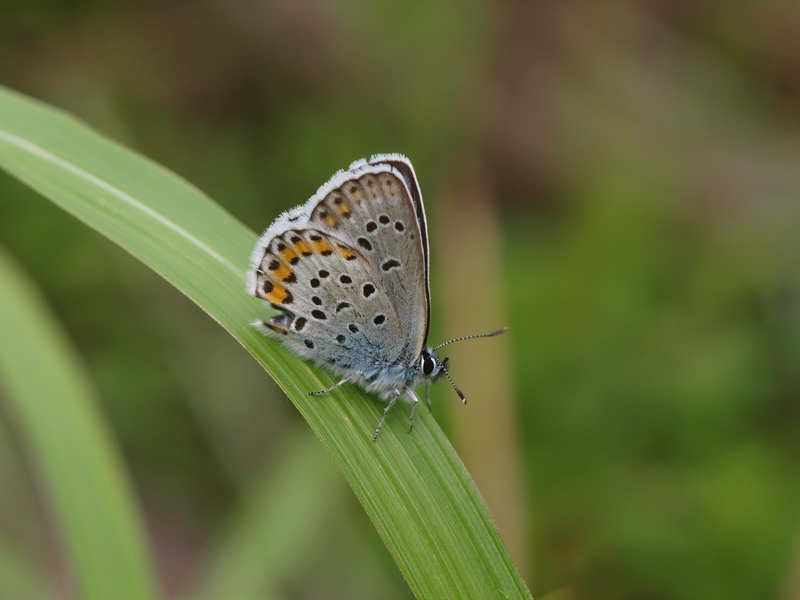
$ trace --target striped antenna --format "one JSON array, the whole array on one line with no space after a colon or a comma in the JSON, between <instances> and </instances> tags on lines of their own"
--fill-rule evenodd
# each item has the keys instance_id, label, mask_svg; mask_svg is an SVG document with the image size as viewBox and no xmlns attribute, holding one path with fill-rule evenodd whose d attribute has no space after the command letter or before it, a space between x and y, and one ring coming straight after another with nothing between
<instances>
[{"instance_id":1,"label":"striped antenna","mask_svg":"<svg viewBox=\"0 0 800 600\"><path fill-rule=\"evenodd\" d=\"M441 364L441 366L446 375L447 378L454 390L462 401L462 404L466 404L467 400L464 395L456 385L450 375L446 367L447 362L449 359L449 357L445 357Z\"/></svg>"},{"instance_id":2,"label":"striped antenna","mask_svg":"<svg viewBox=\"0 0 800 600\"><path fill-rule=\"evenodd\" d=\"M471 339L480 338L491 337L499 335L504 333L509 330L508 329L508 326L493 332L482 334L478 334L456 338L438 345L432 349L435 350L444 346L452 343Z\"/></svg>"}]
</instances>

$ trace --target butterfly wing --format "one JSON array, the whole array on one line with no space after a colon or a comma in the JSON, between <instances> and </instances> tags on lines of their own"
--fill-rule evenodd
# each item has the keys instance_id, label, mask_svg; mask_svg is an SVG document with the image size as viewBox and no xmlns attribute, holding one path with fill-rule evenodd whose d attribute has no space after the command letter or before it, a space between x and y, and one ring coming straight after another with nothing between
<instances>
[{"instance_id":1,"label":"butterfly wing","mask_svg":"<svg viewBox=\"0 0 800 600\"><path fill-rule=\"evenodd\" d=\"M356 162L350 169L321 189L316 203L309 212L309 223L335 237L343 243L358 250L372 267L381 284L381 296L385 293L393 307L401 334L399 338L390 341L396 360L407 364L414 361L422 350L427 336L429 308L427 266L427 239L421 200L410 163L394 161L408 167L410 179L383 156L374 158L372 162ZM419 198L419 211L415 208L414 194Z\"/></svg>"},{"instance_id":2,"label":"butterfly wing","mask_svg":"<svg viewBox=\"0 0 800 600\"><path fill-rule=\"evenodd\" d=\"M382 340L396 338L400 335L399 322L387 295L379 293L380 283L366 259L355 249L322 231L307 227L297 227L273 236L265 247L255 275L254 295L268 301L282 313L263 323L266 332L277 336L298 355L347 373L366 369L376 361L390 361L392 352Z\"/></svg>"},{"instance_id":3,"label":"butterfly wing","mask_svg":"<svg viewBox=\"0 0 800 600\"><path fill-rule=\"evenodd\" d=\"M414 169L409 159L400 153L374 155L370 160L368 164L388 164L401 174L407 186L413 207L419 233L424 273L425 296L424 301L424 313L422 317L424 321L424 331L420 351L427 341L430 322L430 297L429 274L429 244L425 212L421 192Z\"/></svg>"},{"instance_id":4,"label":"butterfly wing","mask_svg":"<svg viewBox=\"0 0 800 600\"><path fill-rule=\"evenodd\" d=\"M266 332L279 337L298 355L326 364L343 373L369 369L376 364L409 364L419 355L427 334L428 319L427 240L420 197L418 213L410 186L417 185L409 162L398 155L392 155L396 162L402 159L411 177L386 161L354 163L348 171L338 173L304 205L284 214L264 233L253 253L249 287L252 294L268 301L282 312L264 324Z\"/></svg>"}]
</instances>

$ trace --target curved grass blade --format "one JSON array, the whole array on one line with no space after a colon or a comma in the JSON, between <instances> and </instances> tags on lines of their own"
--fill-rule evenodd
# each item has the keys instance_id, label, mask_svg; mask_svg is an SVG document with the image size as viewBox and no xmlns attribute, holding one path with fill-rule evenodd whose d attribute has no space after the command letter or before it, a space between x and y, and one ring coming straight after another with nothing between
<instances>
[{"instance_id":1,"label":"curved grass blade","mask_svg":"<svg viewBox=\"0 0 800 600\"><path fill-rule=\"evenodd\" d=\"M96 400L72 349L28 279L15 267L5 253L0 251L0 338L0 384L6 389L9 412L25 446L34 460L46 498L52 506L72 568L79 597L100 600L149 600L157 597L140 524L132 503L132 493L116 449L96 407Z\"/></svg>"},{"instance_id":2,"label":"curved grass blade","mask_svg":"<svg viewBox=\"0 0 800 600\"><path fill-rule=\"evenodd\" d=\"M421 599L486 598L530 598L529 592L507 553L486 508L466 470L430 414L421 411L412 436L406 432L406 419L399 412L387 421L379 443L373 444L369 438L383 408L374 398L348 385L323 398L310 397L306 392L330 386L331 378L279 348L277 343L258 334L248 324L265 312L262 303L244 294L244 273L256 236L188 183L149 161L97 135L67 115L0 88L0 166L136 256L186 294L236 338L260 362L290 398L336 461L389 549L416 596Z\"/></svg>"},{"instance_id":3,"label":"curved grass blade","mask_svg":"<svg viewBox=\"0 0 800 600\"><path fill-rule=\"evenodd\" d=\"M196 587L197 591L189 596L193 600L214 600L227 597L241 600L279 597L280 585L290 577L292 565L302 562L302 556L308 554L325 521L335 518L333 511L344 508L344 484L330 464L326 454L308 431L291 435L289 441L281 450L281 458L262 476L255 476L255 486L245 491L245 501L229 528L221 538L208 563L200 569L201 578Z\"/></svg>"}]
</instances>

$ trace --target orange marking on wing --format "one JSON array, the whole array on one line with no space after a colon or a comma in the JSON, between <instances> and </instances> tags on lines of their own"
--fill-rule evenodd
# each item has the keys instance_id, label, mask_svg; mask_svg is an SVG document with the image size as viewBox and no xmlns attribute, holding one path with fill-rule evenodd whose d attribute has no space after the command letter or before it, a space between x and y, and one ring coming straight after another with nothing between
<instances>
[{"instance_id":1,"label":"orange marking on wing","mask_svg":"<svg viewBox=\"0 0 800 600\"><path fill-rule=\"evenodd\" d=\"M281 256L285 262L290 262L294 261L292 264L296 263L296 260L298 256L296 252L290 248L287 247L280 251Z\"/></svg>"},{"instance_id":2,"label":"orange marking on wing","mask_svg":"<svg viewBox=\"0 0 800 600\"><path fill-rule=\"evenodd\" d=\"M312 240L312 243L316 251L320 253L326 253L330 254L333 250L332 247L328 241L324 239L319 240Z\"/></svg>"},{"instance_id":3,"label":"orange marking on wing","mask_svg":"<svg viewBox=\"0 0 800 600\"><path fill-rule=\"evenodd\" d=\"M342 256L346 260L353 260L357 258L357 254L355 254L352 250L347 247L342 245L338 245L339 251Z\"/></svg>"},{"instance_id":4,"label":"orange marking on wing","mask_svg":"<svg viewBox=\"0 0 800 600\"><path fill-rule=\"evenodd\" d=\"M283 304L290 295L289 291L286 287L279 284L273 284L272 289L270 292L265 295L267 300L276 304Z\"/></svg>"},{"instance_id":5,"label":"orange marking on wing","mask_svg":"<svg viewBox=\"0 0 800 600\"><path fill-rule=\"evenodd\" d=\"M280 264L277 269L272 270L271 273L272 276L282 281L287 281L285 280L292 278L293 272L287 265Z\"/></svg>"},{"instance_id":6,"label":"orange marking on wing","mask_svg":"<svg viewBox=\"0 0 800 600\"><path fill-rule=\"evenodd\" d=\"M338 222L335 217L329 214L325 214L323 218L323 221L327 226L332 228L337 226Z\"/></svg>"},{"instance_id":7,"label":"orange marking on wing","mask_svg":"<svg viewBox=\"0 0 800 600\"><path fill-rule=\"evenodd\" d=\"M312 253L311 249L306 242L301 240L295 243L294 245L298 252L306 256Z\"/></svg>"},{"instance_id":8,"label":"orange marking on wing","mask_svg":"<svg viewBox=\"0 0 800 600\"><path fill-rule=\"evenodd\" d=\"M271 323L264 323L264 325L273 331L279 334L286 335L287 335L288 331L287 329L277 326Z\"/></svg>"},{"instance_id":9,"label":"orange marking on wing","mask_svg":"<svg viewBox=\"0 0 800 600\"><path fill-rule=\"evenodd\" d=\"M340 199L336 199L338 200L334 202L336 208L342 216L346 217L351 214L351 209L349 205L344 201Z\"/></svg>"}]
</instances>

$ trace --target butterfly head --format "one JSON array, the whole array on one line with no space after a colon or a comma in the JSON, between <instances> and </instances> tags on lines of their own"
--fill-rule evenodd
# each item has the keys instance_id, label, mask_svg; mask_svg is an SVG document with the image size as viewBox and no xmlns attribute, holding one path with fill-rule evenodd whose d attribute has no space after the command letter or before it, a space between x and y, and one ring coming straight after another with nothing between
<instances>
[{"instance_id":1,"label":"butterfly head","mask_svg":"<svg viewBox=\"0 0 800 600\"><path fill-rule=\"evenodd\" d=\"M432 382L437 380L446 371L447 358L441 360L436 353L433 348L429 347L423 350L419 357L417 366L421 374Z\"/></svg>"},{"instance_id":2,"label":"butterfly head","mask_svg":"<svg viewBox=\"0 0 800 600\"><path fill-rule=\"evenodd\" d=\"M426 347L421 353L417 363L417 368L422 377L434 382L444 374L463 403L466 403L466 398L456 385L450 376L447 367L449 357L440 360L433 347Z\"/></svg>"}]
</instances>

